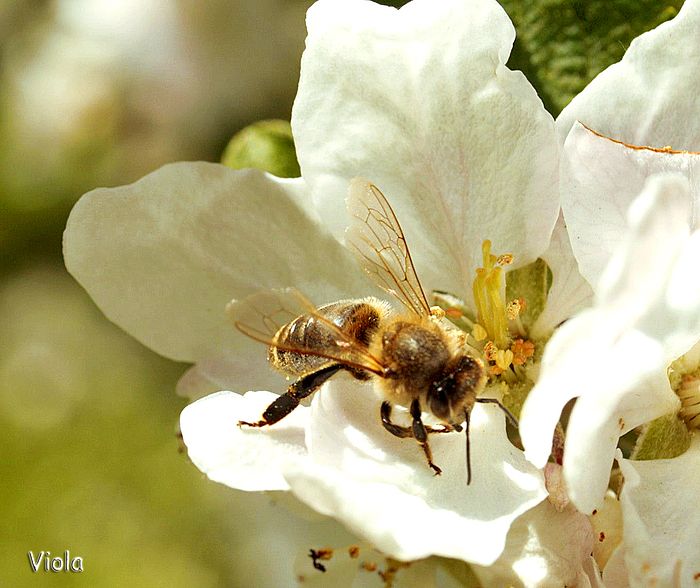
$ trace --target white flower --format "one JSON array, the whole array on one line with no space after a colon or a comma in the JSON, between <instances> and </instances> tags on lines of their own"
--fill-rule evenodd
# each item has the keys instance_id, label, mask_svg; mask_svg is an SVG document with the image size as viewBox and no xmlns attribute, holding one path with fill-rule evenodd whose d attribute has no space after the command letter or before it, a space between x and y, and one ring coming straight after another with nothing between
<instances>
[{"instance_id":1,"label":"white flower","mask_svg":"<svg viewBox=\"0 0 700 588\"><path fill-rule=\"evenodd\" d=\"M155 351L174 359L196 363L185 379L182 388L237 391L284 388L265 364L265 351L234 331L223 316L229 299L240 299L261 288L295 286L319 304L377 292L340 241L347 222L343 204L350 179L359 175L371 178L386 194L400 219L425 291L445 290L463 297L474 311L471 282L484 257L482 242L490 239L494 251L513 253L518 267L545 255L555 275L550 304L532 330L545 335L588 294L574 268L561 223L545 253L558 213L558 148L553 122L524 76L505 67L515 30L501 8L491 0L433 2L417 0L398 10L358 0L320 1L307 13L309 33L292 123L304 180L283 180L253 171L238 172L207 163L168 165L130 186L92 191L81 199L70 216L64 243L66 265L109 317ZM333 516L388 555L407 561L436 553L489 566L502 553L511 522L546 497L542 476L506 438L503 414L495 407L476 405L472 419L472 485L466 486L464 435L449 434L430 437L435 460L443 469L442 477L434 477L416 443L391 437L379 424L379 399L372 387L339 377L314 396L310 407L299 407L275 426L258 430L238 429L237 420L256 420L275 396L269 392L220 392L186 407L180 422L191 460L212 479L243 490L290 490L317 511ZM502 298L501 286L490 289Z\"/></svg>"},{"instance_id":2,"label":"white flower","mask_svg":"<svg viewBox=\"0 0 700 588\"><path fill-rule=\"evenodd\" d=\"M601 504L608 482L619 436L662 415L680 413L692 430L697 409L697 352L688 352L700 338L700 280L697 269L700 240L697 221L700 132L697 114L698 75L700 68L700 1L687 0L677 18L634 40L623 60L599 75L556 120L561 138L566 137L561 168L562 208L581 273L593 284L596 296L593 307L565 324L551 338L542 361L541 376L522 410L521 434L529 459L542 466L549 456L552 432L566 402L579 397L569 417L562 469L571 499L582 512L590 512ZM694 574L700 571L700 542L695 531L696 521L687 511L696 485L692 477L700 451L695 441L683 456L649 463L618 458L626 482L620 498L624 517L624 546L617 549L606 567L604 577L609 586L655 581L660 585L695 586Z\"/></svg>"}]
</instances>

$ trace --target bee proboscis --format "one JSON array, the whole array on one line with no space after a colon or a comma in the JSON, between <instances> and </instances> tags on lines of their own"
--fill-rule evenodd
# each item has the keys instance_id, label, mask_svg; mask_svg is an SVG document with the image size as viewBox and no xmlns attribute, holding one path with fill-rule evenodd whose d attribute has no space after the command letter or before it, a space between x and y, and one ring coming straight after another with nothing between
<instances>
[{"instance_id":1,"label":"bee proboscis","mask_svg":"<svg viewBox=\"0 0 700 588\"><path fill-rule=\"evenodd\" d=\"M516 421L498 399L477 397L485 386L486 376L482 361L472 356L465 347L465 334L442 318L445 313L429 304L416 272L405 237L397 218L385 197L376 186L364 180L356 179L351 184L347 204L352 221L346 236L364 268L382 288L400 301L406 311L397 314L387 302L372 297L339 301L316 307L295 289L267 290L231 304L229 310L235 326L246 335L268 345L268 358L273 367L295 380L282 395L269 405L258 422L239 421L239 426L260 427L272 425L286 416L333 375L344 370L359 380L373 380L385 398L381 405L380 416L383 427L390 433L401 438L413 437L423 450L429 466L438 475L442 471L434 462L428 439L430 434L466 430L467 484L471 482L469 423L472 409L476 402L496 403L511 421ZM393 403L409 408L411 426L395 424L391 417ZM421 418L424 409L439 420L440 426L426 426Z\"/></svg>"}]
</instances>

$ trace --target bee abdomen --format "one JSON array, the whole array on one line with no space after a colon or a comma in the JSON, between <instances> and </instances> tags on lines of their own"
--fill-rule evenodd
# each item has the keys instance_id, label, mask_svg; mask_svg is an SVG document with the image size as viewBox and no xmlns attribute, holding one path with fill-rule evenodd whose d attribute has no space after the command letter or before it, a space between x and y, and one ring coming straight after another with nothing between
<instances>
[{"instance_id":1,"label":"bee abdomen","mask_svg":"<svg viewBox=\"0 0 700 588\"><path fill-rule=\"evenodd\" d=\"M313 354L327 352L332 355L332 350L337 348L337 337L323 319L332 323L346 335L358 342L362 346L367 347L372 336L379 326L381 318L379 310L369 303L362 301L340 301L317 308L318 316L305 313L279 329L274 338L274 344L269 347L268 359L275 368L288 375L300 376L333 362L330 358Z\"/></svg>"}]
</instances>

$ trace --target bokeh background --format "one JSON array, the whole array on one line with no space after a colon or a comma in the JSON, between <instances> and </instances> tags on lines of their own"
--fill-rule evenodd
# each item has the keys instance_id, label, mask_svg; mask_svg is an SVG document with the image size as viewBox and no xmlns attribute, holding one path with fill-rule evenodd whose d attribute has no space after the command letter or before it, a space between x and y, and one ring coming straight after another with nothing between
<instances>
[{"instance_id":1,"label":"bokeh background","mask_svg":"<svg viewBox=\"0 0 700 588\"><path fill-rule=\"evenodd\" d=\"M131 586L142 587L294 586L293 558L312 547L353 541L336 524L301 512L282 496L239 493L210 483L188 461L176 438L177 418L186 401L173 393L177 379L187 367L156 356L109 323L62 267L61 234L71 207L81 194L95 187L126 184L167 162L186 159L218 161L231 135L260 119L289 118L303 45L305 0L0 0L0 586ZM634 36L677 14L681 0L508 0L504 3L519 32L510 67L524 70L554 116L601 69L620 58ZM66 549L85 560L83 574L31 572L26 552L44 550L61 557Z\"/></svg>"}]
</instances>

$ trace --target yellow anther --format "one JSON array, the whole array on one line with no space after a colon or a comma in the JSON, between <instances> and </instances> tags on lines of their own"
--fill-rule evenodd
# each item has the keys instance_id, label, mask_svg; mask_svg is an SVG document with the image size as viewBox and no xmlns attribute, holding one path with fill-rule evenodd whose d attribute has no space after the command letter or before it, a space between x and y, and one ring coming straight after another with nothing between
<instances>
[{"instance_id":1,"label":"yellow anther","mask_svg":"<svg viewBox=\"0 0 700 588\"><path fill-rule=\"evenodd\" d=\"M513 359L513 351L497 349L495 345L491 351L491 356L489 359L495 363L489 366L490 375L499 375L503 374L508 375L510 366L511 366Z\"/></svg>"},{"instance_id":2,"label":"yellow anther","mask_svg":"<svg viewBox=\"0 0 700 588\"><path fill-rule=\"evenodd\" d=\"M474 339L479 342L485 340L488 335L487 331L480 324L476 323L473 328L471 334Z\"/></svg>"},{"instance_id":3,"label":"yellow anther","mask_svg":"<svg viewBox=\"0 0 700 588\"><path fill-rule=\"evenodd\" d=\"M496 263L502 266L510 265L513 261L514 260L514 256L510 253L506 253L506 254L499 255L496 260Z\"/></svg>"},{"instance_id":4,"label":"yellow anther","mask_svg":"<svg viewBox=\"0 0 700 588\"><path fill-rule=\"evenodd\" d=\"M506 313L508 320L515 320L519 317L521 309L521 304L519 299L515 299L508 303L506 307Z\"/></svg>"},{"instance_id":5,"label":"yellow anther","mask_svg":"<svg viewBox=\"0 0 700 588\"><path fill-rule=\"evenodd\" d=\"M499 351L497 347L492 343L494 342L490 341L485 344L483 351L484 356L487 361L494 361L497 353Z\"/></svg>"},{"instance_id":6,"label":"yellow anther","mask_svg":"<svg viewBox=\"0 0 700 588\"><path fill-rule=\"evenodd\" d=\"M513 363L516 365L523 365L528 359L534 355L535 346L533 342L528 340L518 339L512 342L510 350L513 352Z\"/></svg>"}]
</instances>

